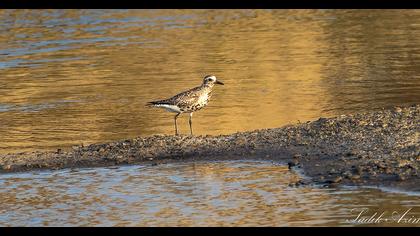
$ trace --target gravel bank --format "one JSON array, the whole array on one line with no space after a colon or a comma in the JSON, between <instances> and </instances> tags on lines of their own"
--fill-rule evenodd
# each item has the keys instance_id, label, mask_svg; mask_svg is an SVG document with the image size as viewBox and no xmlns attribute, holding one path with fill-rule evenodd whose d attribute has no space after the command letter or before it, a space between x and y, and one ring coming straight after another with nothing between
<instances>
[{"instance_id":1,"label":"gravel bank","mask_svg":"<svg viewBox=\"0 0 420 236\"><path fill-rule=\"evenodd\" d=\"M157 164L177 161L198 160L262 159L288 163L291 168L301 168L314 182L331 185L346 184L384 186L413 191L420 191L420 113L420 105L413 105L408 107L398 107L365 113L341 116L333 118L321 118L315 121L272 129L267 129L216 136L179 136L159 135L147 137L141 137L109 143L91 145L84 147L76 147L67 151L19 153L0 155L0 173L41 169L52 169L117 165L122 164Z\"/></svg>"}]
</instances>

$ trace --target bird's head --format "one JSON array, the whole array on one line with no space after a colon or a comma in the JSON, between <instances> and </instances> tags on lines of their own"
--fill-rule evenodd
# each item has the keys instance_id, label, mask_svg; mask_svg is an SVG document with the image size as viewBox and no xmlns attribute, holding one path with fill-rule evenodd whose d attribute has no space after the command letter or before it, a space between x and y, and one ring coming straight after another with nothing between
<instances>
[{"instance_id":1,"label":"bird's head","mask_svg":"<svg viewBox=\"0 0 420 236\"><path fill-rule=\"evenodd\" d=\"M224 85L224 83L223 83L217 79L214 75L208 75L204 77L203 81L203 85L214 86L212 85L216 84Z\"/></svg>"}]
</instances>

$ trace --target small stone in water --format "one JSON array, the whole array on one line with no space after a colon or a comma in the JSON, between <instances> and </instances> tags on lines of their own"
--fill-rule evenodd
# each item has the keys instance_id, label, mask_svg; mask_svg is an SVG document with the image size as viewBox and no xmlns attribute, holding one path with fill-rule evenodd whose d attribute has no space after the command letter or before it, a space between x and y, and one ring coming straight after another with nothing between
<instances>
[{"instance_id":1,"label":"small stone in water","mask_svg":"<svg viewBox=\"0 0 420 236\"><path fill-rule=\"evenodd\" d=\"M337 177L334 179L333 178L333 183L337 183L342 181L342 177L339 176Z\"/></svg>"}]
</instances>

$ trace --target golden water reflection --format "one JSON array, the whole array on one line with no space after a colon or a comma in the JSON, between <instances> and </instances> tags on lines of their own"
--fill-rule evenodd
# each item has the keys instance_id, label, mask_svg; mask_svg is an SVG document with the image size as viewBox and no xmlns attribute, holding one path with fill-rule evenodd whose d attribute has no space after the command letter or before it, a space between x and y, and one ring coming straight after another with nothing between
<instances>
[{"instance_id":1,"label":"golden water reflection","mask_svg":"<svg viewBox=\"0 0 420 236\"><path fill-rule=\"evenodd\" d=\"M201 83L201 77L207 74L214 74L225 82L225 86L216 87L210 106L194 115L194 129L196 134L221 134L272 127L346 113L365 111L386 106L416 103L420 102L420 27L418 10L0 10L0 152L9 152L58 148L162 133L173 134L172 115L164 111L149 109L144 106L147 101L164 98ZM188 132L187 118L179 118L180 132Z\"/></svg>"},{"instance_id":2,"label":"golden water reflection","mask_svg":"<svg viewBox=\"0 0 420 236\"><path fill-rule=\"evenodd\" d=\"M351 209L369 208L369 214L385 211L388 218L393 211L403 211L413 208L406 218L414 216L420 219L420 203L417 196L390 192L384 192L374 189L320 188L315 186L291 187L290 185L303 177L284 166L268 162L244 161L225 161L223 162L204 162L169 164L148 167L138 166L51 171L3 175L0 181L0 226L190 226L357 226L345 221L354 219L358 214ZM400 226L405 225L420 226L420 221L416 224L406 224L391 222L383 222L379 224L366 224L370 226Z\"/></svg>"}]
</instances>

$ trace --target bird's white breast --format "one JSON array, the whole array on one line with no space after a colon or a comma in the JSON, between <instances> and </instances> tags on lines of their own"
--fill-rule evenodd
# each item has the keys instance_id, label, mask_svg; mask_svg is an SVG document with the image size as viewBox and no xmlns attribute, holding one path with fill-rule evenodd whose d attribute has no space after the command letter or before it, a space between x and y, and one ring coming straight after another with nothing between
<instances>
[{"instance_id":1,"label":"bird's white breast","mask_svg":"<svg viewBox=\"0 0 420 236\"><path fill-rule=\"evenodd\" d=\"M203 94L199 97L198 102L200 104L206 104L208 102L209 98L208 93L205 93Z\"/></svg>"},{"instance_id":2,"label":"bird's white breast","mask_svg":"<svg viewBox=\"0 0 420 236\"><path fill-rule=\"evenodd\" d=\"M161 107L166 109L167 111L176 113L180 113L181 111L179 107L175 105L161 104L155 106L157 107Z\"/></svg>"}]
</instances>

